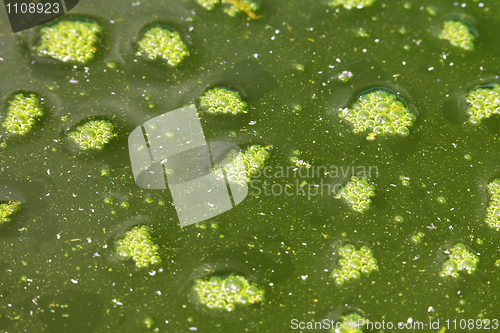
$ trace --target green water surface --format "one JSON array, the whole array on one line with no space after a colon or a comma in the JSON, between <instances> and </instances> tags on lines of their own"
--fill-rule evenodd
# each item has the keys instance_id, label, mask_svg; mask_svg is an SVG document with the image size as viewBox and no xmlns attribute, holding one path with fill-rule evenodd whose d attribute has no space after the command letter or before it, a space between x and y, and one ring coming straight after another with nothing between
<instances>
[{"instance_id":1,"label":"green water surface","mask_svg":"<svg viewBox=\"0 0 500 333\"><path fill-rule=\"evenodd\" d=\"M7 332L189 332L196 328L198 332L294 332L290 321L322 321L355 312L372 321L398 322L440 320L440 330L446 319L499 319L500 269L493 264L500 258L499 233L484 224L488 183L500 176L500 118L493 117L476 126L466 123L464 95L472 88L498 81L500 58L500 3L494 0L474 1L381 1L362 9L330 8L325 1L261 1L257 20L242 14L232 19L219 8L209 13L193 1L81 1L69 16L96 20L104 30L94 62L76 67L35 56L33 49L40 35L37 29L12 34L5 11L0 10L0 89L1 117L5 117L9 97L20 91L34 92L44 99L42 121L24 138L1 136L8 146L0 152L0 193L11 200L22 200L22 210L0 228L0 330ZM207 89L223 85L239 91L250 112L236 116L199 114L207 141L230 141L244 147L254 144L274 146L267 164L275 170L289 165L295 149L314 166L342 167L347 173L336 178L263 176L240 205L206 222L206 230L194 225L180 228L169 190L143 190L134 183L128 152L128 136L135 127L163 113L194 103ZM409 136L366 141L366 134L352 134L352 127L337 117L338 108L350 107L360 93L379 86L398 92L417 117ZM196 277L240 273L265 290L266 302L226 313L197 306L190 289ZM191 53L176 69L135 56L136 44L145 28L158 23L178 30ZM161 265L140 269L116 259L113 242L136 224L150 225L153 241L160 246ZM371 169L377 194L367 212L359 214L329 193L317 193L311 184L341 184L349 178L352 167ZM379 270L338 287L330 275L338 259L335 250L346 243L369 246L378 262ZM118 134L101 152L81 152L65 137L69 130L89 119L111 120ZM461 273L458 279L438 277L448 248L461 241L481 259L474 274ZM467 21L476 35L475 50L466 52L438 38L443 21L452 17ZM276 183L283 188L289 182L293 195L266 195ZM338 74L348 70L354 74L348 82L338 81ZM426 234L417 246L410 239L419 232ZM409 177L410 186L403 186L399 176ZM153 318L152 329L146 329L145 318ZM306 180L304 196L296 185ZM113 197L113 205L103 204L106 197ZM361 27L369 37L356 36ZM105 167L111 171L109 176L100 176ZM395 216L403 216L404 223L395 223ZM422 332L439 331L425 326Z\"/></svg>"}]
</instances>

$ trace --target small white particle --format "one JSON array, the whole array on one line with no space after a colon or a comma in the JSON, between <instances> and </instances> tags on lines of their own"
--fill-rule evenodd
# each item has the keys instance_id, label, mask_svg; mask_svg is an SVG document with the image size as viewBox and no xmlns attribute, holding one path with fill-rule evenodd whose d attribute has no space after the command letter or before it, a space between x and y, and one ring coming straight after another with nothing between
<instances>
[{"instance_id":1,"label":"small white particle","mask_svg":"<svg viewBox=\"0 0 500 333\"><path fill-rule=\"evenodd\" d=\"M71 281L72 283L77 284L78 282L78 280L76 279L71 279Z\"/></svg>"},{"instance_id":2,"label":"small white particle","mask_svg":"<svg viewBox=\"0 0 500 333\"><path fill-rule=\"evenodd\" d=\"M432 71L434 68L435 67L430 67L429 66L428 71Z\"/></svg>"}]
</instances>

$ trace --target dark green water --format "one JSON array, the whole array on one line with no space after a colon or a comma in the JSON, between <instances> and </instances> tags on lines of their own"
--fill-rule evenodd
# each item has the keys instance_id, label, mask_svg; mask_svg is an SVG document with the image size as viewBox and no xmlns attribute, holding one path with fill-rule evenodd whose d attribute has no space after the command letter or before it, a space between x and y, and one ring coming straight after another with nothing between
<instances>
[{"instance_id":1,"label":"dark green water","mask_svg":"<svg viewBox=\"0 0 500 333\"><path fill-rule=\"evenodd\" d=\"M35 57L31 48L36 42L36 29L12 35L5 12L0 10L0 95L3 116L9 95L18 91L33 91L45 99L43 121L24 139L11 139L0 153L0 193L23 202L22 209L10 222L0 226L0 330L7 332L130 332L147 331L142 322L150 316L160 332L187 332L195 326L198 332L292 332L291 320L320 321L356 311L372 321L400 322L437 320L456 319L500 318L498 295L500 288L499 270L493 263L500 258L499 233L483 223L488 199L485 185L499 176L500 120L495 116L476 127L464 123L464 95L472 88L499 80L500 3L490 0L480 2L410 1L412 9L404 9L402 1L377 1L373 6L359 10L331 9L324 2L262 1L258 19L249 21L245 15L230 19L220 8L209 13L191 1L145 1L136 6L128 1L82 1L70 14L98 21L105 31L95 62L75 68ZM126 140L130 132L145 121L170 110L191 104L209 87L227 85L241 92L250 109L248 114L236 117L200 115L207 141L231 141L243 147L251 144L274 145L268 165L286 167L295 149L315 166L378 167L378 174L372 177L378 194L365 214L354 213L330 195L251 195L233 209L206 222L218 225L218 229L179 226L169 191L142 190L134 184ZM358 94L373 87L385 87L399 93L418 116L409 136L367 141L364 134L352 134L350 126L336 118L337 109L350 106ZM222 314L198 306L190 299L190 286L195 277L232 272L243 274L266 290L266 303ZM134 44L145 27L160 22L179 31L191 54L177 69L145 62L134 55ZM134 224L148 224L164 262L148 271L112 259L114 239ZM335 264L334 249L346 242L369 245L379 263L379 271L338 288L329 274ZM119 134L101 153L78 153L66 138L67 129L89 117L112 120ZM443 251L461 240L480 257L477 271L470 275L462 273L457 281L437 276L446 257ZM470 22L477 34L474 52L465 52L438 38L443 20L459 16ZM347 84L336 79L344 69L355 74ZM420 231L426 234L421 244L413 245L409 238ZM270 179L266 183L284 185L297 179ZM143 95L150 96L157 109L146 108ZM367 39L355 36L360 27L370 33ZM400 175L410 177L410 187L401 186ZM103 205L104 197L114 197L114 206ZM103 167L111 169L110 177L100 177ZM105 67L109 61L117 62L116 71ZM396 215L404 216L403 224L393 222ZM431 5L438 15L430 15L426 7ZM119 206L124 200L131 204L127 210ZM405 36L397 31L403 26L408 30ZM446 204L437 203L440 196L446 197ZM303 63L305 71L294 68Z\"/></svg>"}]
</instances>

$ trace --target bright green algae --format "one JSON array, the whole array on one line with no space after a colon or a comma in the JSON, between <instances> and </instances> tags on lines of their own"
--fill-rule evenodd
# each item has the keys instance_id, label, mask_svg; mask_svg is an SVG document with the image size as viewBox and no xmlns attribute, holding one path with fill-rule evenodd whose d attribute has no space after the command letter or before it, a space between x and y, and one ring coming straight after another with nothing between
<instances>
[{"instance_id":1,"label":"bright green algae","mask_svg":"<svg viewBox=\"0 0 500 333\"><path fill-rule=\"evenodd\" d=\"M14 95L12 100L9 101L9 105L7 115L2 123L2 127L6 129L7 132L14 134L24 135L31 131L36 122L43 114L43 112L39 105L39 100L36 95L32 93L28 96L21 93Z\"/></svg>"},{"instance_id":2,"label":"bright green algae","mask_svg":"<svg viewBox=\"0 0 500 333\"><path fill-rule=\"evenodd\" d=\"M488 188L489 200L488 206L486 210L486 215L485 222L488 226L497 230L500 230L500 179L496 179L489 183L487 187Z\"/></svg>"},{"instance_id":3,"label":"bright green algae","mask_svg":"<svg viewBox=\"0 0 500 333\"><path fill-rule=\"evenodd\" d=\"M343 198L346 202L352 209L354 211L362 213L370 208L371 198L375 196L375 187L369 184L367 178L365 177L360 178L356 176L352 176L348 182L338 192L335 197L337 199Z\"/></svg>"},{"instance_id":4,"label":"bright green algae","mask_svg":"<svg viewBox=\"0 0 500 333\"><path fill-rule=\"evenodd\" d=\"M468 93L466 97L466 101L468 104L467 114L470 116L469 121L471 124L478 125L480 124L482 119L488 118L495 114L500 114L500 84L494 83L489 87L480 87L473 89Z\"/></svg>"},{"instance_id":5,"label":"bright green algae","mask_svg":"<svg viewBox=\"0 0 500 333\"><path fill-rule=\"evenodd\" d=\"M438 37L442 39L449 40L450 44L454 46L459 47L465 50L474 50L474 42L475 38L474 34L470 31L470 27L465 22L458 20L448 20L443 23L443 27L442 31Z\"/></svg>"},{"instance_id":6,"label":"bright green algae","mask_svg":"<svg viewBox=\"0 0 500 333\"><path fill-rule=\"evenodd\" d=\"M341 268L332 270L331 275L335 280L335 284L339 286L343 285L346 281L359 279L362 274L369 275L372 271L376 271L379 269L377 260L373 256L371 249L366 246L362 246L358 251L355 246L351 244L346 244L339 249L338 254L342 257L337 261Z\"/></svg>"},{"instance_id":7,"label":"bright green algae","mask_svg":"<svg viewBox=\"0 0 500 333\"><path fill-rule=\"evenodd\" d=\"M8 203L4 203L0 205L0 225L10 221L11 216L17 212L20 208L21 202L17 201L11 201Z\"/></svg>"},{"instance_id":8,"label":"bright green algae","mask_svg":"<svg viewBox=\"0 0 500 333\"><path fill-rule=\"evenodd\" d=\"M42 56L52 57L63 62L86 63L93 59L97 50L95 45L99 39L102 29L98 23L92 22L73 20L61 20L54 24L45 25L41 29L41 40L40 44L37 48L37 53Z\"/></svg>"},{"instance_id":9,"label":"bright green algae","mask_svg":"<svg viewBox=\"0 0 500 333\"><path fill-rule=\"evenodd\" d=\"M243 152L237 152L236 150L232 150L224 159L221 163L214 167L217 179L222 179L227 176L228 181L242 185L244 185L250 181L252 176L257 175L265 166L265 162L270 158L269 151L272 147L270 146L252 145Z\"/></svg>"},{"instance_id":10,"label":"bright green algae","mask_svg":"<svg viewBox=\"0 0 500 333\"><path fill-rule=\"evenodd\" d=\"M135 53L139 56L143 56L149 60L164 59L170 67L177 67L189 53L188 49L178 32L162 26L156 26L147 30L144 35L138 43L139 50Z\"/></svg>"},{"instance_id":11,"label":"bright green algae","mask_svg":"<svg viewBox=\"0 0 500 333\"><path fill-rule=\"evenodd\" d=\"M456 243L449 253L449 258L443 263L442 270L439 275L443 277L450 276L454 278L458 278L459 276L458 272L463 271L467 272L469 274L473 273L476 269L479 262L479 258L475 254L468 250L466 246L462 243Z\"/></svg>"},{"instance_id":12,"label":"bright green algae","mask_svg":"<svg viewBox=\"0 0 500 333\"><path fill-rule=\"evenodd\" d=\"M372 132L367 136L367 140L375 140L376 135L383 136L390 136L394 135L405 136L409 136L409 128L412 127L416 117L395 94L384 89L377 89L359 96L358 101L353 104L351 108L344 108L338 113L339 117L346 120L354 126L353 133L360 133L369 130Z\"/></svg>"},{"instance_id":13,"label":"bright green algae","mask_svg":"<svg viewBox=\"0 0 500 333\"><path fill-rule=\"evenodd\" d=\"M247 113L247 104L242 101L240 94L236 91L223 87L218 87L213 89L208 90L205 94L200 97L200 106L201 110L205 111L212 114L231 114L235 115L243 113Z\"/></svg>"},{"instance_id":14,"label":"bright green algae","mask_svg":"<svg viewBox=\"0 0 500 333\"><path fill-rule=\"evenodd\" d=\"M124 236L116 242L116 254L121 258L125 260L132 259L138 268L146 267L150 265L161 263L161 259L159 256L158 251L159 247L152 242L149 229L145 224L140 226L136 226L125 232Z\"/></svg>"},{"instance_id":15,"label":"bright green algae","mask_svg":"<svg viewBox=\"0 0 500 333\"><path fill-rule=\"evenodd\" d=\"M236 306L247 306L264 301L264 290L260 289L256 285L251 283L242 275L232 274L226 277L213 276L208 279L196 279L195 283L192 289L195 293L197 302L211 309L224 310L230 312L235 310Z\"/></svg>"},{"instance_id":16,"label":"bright green algae","mask_svg":"<svg viewBox=\"0 0 500 333\"><path fill-rule=\"evenodd\" d=\"M68 138L75 142L80 150L85 151L90 149L95 150L102 150L107 143L116 135L113 131L114 127L109 121L101 120L93 120L87 122L80 126L76 127L76 130L68 133Z\"/></svg>"},{"instance_id":17,"label":"bright green algae","mask_svg":"<svg viewBox=\"0 0 500 333\"><path fill-rule=\"evenodd\" d=\"M258 3L251 0L196 0L199 5L208 10L214 10L215 6L221 3L225 5L223 12L232 17L233 17L242 12L244 12L251 18L255 19L256 17L255 12L261 7Z\"/></svg>"}]
</instances>

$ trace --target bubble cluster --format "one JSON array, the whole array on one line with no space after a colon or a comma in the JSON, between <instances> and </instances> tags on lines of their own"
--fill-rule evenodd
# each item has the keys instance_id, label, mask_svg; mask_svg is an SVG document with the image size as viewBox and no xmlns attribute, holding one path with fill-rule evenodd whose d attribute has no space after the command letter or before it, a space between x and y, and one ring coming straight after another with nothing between
<instances>
[{"instance_id":1,"label":"bubble cluster","mask_svg":"<svg viewBox=\"0 0 500 333\"><path fill-rule=\"evenodd\" d=\"M255 12L260 8L259 4L251 0L197 0L197 3L207 10L213 10L217 4L221 3L227 6L223 10L228 16L234 17L241 12L245 12L249 17L253 19L257 18Z\"/></svg>"},{"instance_id":2,"label":"bubble cluster","mask_svg":"<svg viewBox=\"0 0 500 333\"><path fill-rule=\"evenodd\" d=\"M466 97L466 101L468 104L467 114L470 116L469 121L471 124L478 125L481 123L481 119L485 118L489 118L492 114L500 114L500 84L494 83L489 87L482 87L473 89L468 93Z\"/></svg>"},{"instance_id":3,"label":"bubble cluster","mask_svg":"<svg viewBox=\"0 0 500 333\"><path fill-rule=\"evenodd\" d=\"M450 276L458 279L458 272L464 270L470 274L475 271L479 260L476 255L471 252L467 250L466 246L462 243L456 243L452 249L448 259L443 263L442 270L439 275L443 277Z\"/></svg>"},{"instance_id":4,"label":"bubble cluster","mask_svg":"<svg viewBox=\"0 0 500 333\"><path fill-rule=\"evenodd\" d=\"M200 106L202 110L214 114L231 114L236 115L242 113L247 113L247 104L243 102L238 92L224 87L218 87L207 91L204 95L200 97Z\"/></svg>"},{"instance_id":5,"label":"bubble cluster","mask_svg":"<svg viewBox=\"0 0 500 333\"><path fill-rule=\"evenodd\" d=\"M224 4L228 4L232 5L228 8L224 8L224 12L231 17L235 17L239 13L244 12L253 19L257 18L255 12L260 8L259 4L251 0L220 0Z\"/></svg>"},{"instance_id":6,"label":"bubble cluster","mask_svg":"<svg viewBox=\"0 0 500 333\"><path fill-rule=\"evenodd\" d=\"M331 330L331 333L362 333L363 328L366 326L366 320L361 316L355 313L353 313L348 315L340 317L341 325L335 325L335 329Z\"/></svg>"},{"instance_id":7,"label":"bubble cluster","mask_svg":"<svg viewBox=\"0 0 500 333\"><path fill-rule=\"evenodd\" d=\"M490 199L488 206L486 210L486 215L485 222L492 228L500 229L500 178L496 178L487 186Z\"/></svg>"},{"instance_id":8,"label":"bubble cluster","mask_svg":"<svg viewBox=\"0 0 500 333\"><path fill-rule=\"evenodd\" d=\"M16 213L20 208L21 202L17 201L11 201L8 203L4 203L0 205L0 225L10 221L10 216Z\"/></svg>"},{"instance_id":9,"label":"bubble cluster","mask_svg":"<svg viewBox=\"0 0 500 333\"><path fill-rule=\"evenodd\" d=\"M95 44L98 40L98 35L102 32L102 28L96 22L72 20L62 20L57 23L47 25L41 28L41 42L36 50L39 55L51 57L59 60L63 62L67 62L86 63L93 59L96 51Z\"/></svg>"},{"instance_id":10,"label":"bubble cluster","mask_svg":"<svg viewBox=\"0 0 500 333\"><path fill-rule=\"evenodd\" d=\"M39 100L34 93L27 96L21 93L20 93L14 96L12 100L9 101L9 105L6 117L1 126L6 129L6 131L10 133L23 135L28 133L32 128L38 119L40 117L44 115L39 105Z\"/></svg>"},{"instance_id":11,"label":"bubble cluster","mask_svg":"<svg viewBox=\"0 0 500 333\"><path fill-rule=\"evenodd\" d=\"M353 73L349 71L343 71L338 77L339 81L344 82L348 82L350 78L354 77L353 76Z\"/></svg>"},{"instance_id":12,"label":"bubble cluster","mask_svg":"<svg viewBox=\"0 0 500 333\"><path fill-rule=\"evenodd\" d=\"M422 243L421 242L425 236L426 235L422 232L419 232L411 236L411 242L416 245L420 243Z\"/></svg>"},{"instance_id":13,"label":"bubble cluster","mask_svg":"<svg viewBox=\"0 0 500 333\"><path fill-rule=\"evenodd\" d=\"M179 32L167 28L162 26L156 26L147 30L142 38L138 43L139 50L137 51L136 55L145 57L151 60L155 60L159 58L166 60L168 65L175 68L189 53L187 46L182 40Z\"/></svg>"},{"instance_id":14,"label":"bubble cluster","mask_svg":"<svg viewBox=\"0 0 500 333\"><path fill-rule=\"evenodd\" d=\"M349 181L339 192L335 197L337 199L344 198L349 206L355 211L362 213L370 208L371 198L375 196L375 187L368 184L368 179L365 177L359 178L355 176L352 176Z\"/></svg>"},{"instance_id":15,"label":"bubble cluster","mask_svg":"<svg viewBox=\"0 0 500 333\"><path fill-rule=\"evenodd\" d=\"M194 226L199 229L206 230L207 228L207 224L203 223L196 223ZM219 227L217 223L210 223L209 225L212 230L217 230Z\"/></svg>"},{"instance_id":16,"label":"bubble cluster","mask_svg":"<svg viewBox=\"0 0 500 333\"><path fill-rule=\"evenodd\" d=\"M197 3L204 8L211 11L212 10L214 9L216 5L220 3L220 0L197 0Z\"/></svg>"},{"instance_id":17,"label":"bubble cluster","mask_svg":"<svg viewBox=\"0 0 500 333\"><path fill-rule=\"evenodd\" d=\"M368 93L362 94L349 110L349 108L340 109L339 117L348 120L354 127L353 133L360 133L371 129L371 133L367 136L367 140L374 140L377 135L385 136L390 135L409 136L409 130L416 118L416 117L394 93L384 89L378 89Z\"/></svg>"},{"instance_id":18,"label":"bubble cluster","mask_svg":"<svg viewBox=\"0 0 500 333\"><path fill-rule=\"evenodd\" d=\"M293 157L290 158L290 163L298 168L304 167L308 169L312 167L309 163L301 159L300 158L301 153L299 150L295 150L293 153Z\"/></svg>"},{"instance_id":19,"label":"bubble cluster","mask_svg":"<svg viewBox=\"0 0 500 333\"><path fill-rule=\"evenodd\" d=\"M264 290L259 288L255 285L251 284L245 277L238 275L232 274L224 278L217 276L213 276L208 279L196 279L193 289L199 303L213 309L230 311L234 311L236 306L241 305L246 306L264 301Z\"/></svg>"},{"instance_id":20,"label":"bubble cluster","mask_svg":"<svg viewBox=\"0 0 500 333\"><path fill-rule=\"evenodd\" d=\"M439 36L440 39L444 39L449 40L451 45L455 46L460 47L465 50L473 50L475 37L471 31L469 25L464 22L460 20L448 20L443 22L443 27L442 31Z\"/></svg>"},{"instance_id":21,"label":"bubble cluster","mask_svg":"<svg viewBox=\"0 0 500 333\"><path fill-rule=\"evenodd\" d=\"M406 176L402 175L399 178L401 181L402 186L407 187L411 186L410 185L410 178Z\"/></svg>"},{"instance_id":22,"label":"bubble cluster","mask_svg":"<svg viewBox=\"0 0 500 333\"><path fill-rule=\"evenodd\" d=\"M85 151L91 149L98 150L102 150L106 144L117 135L113 133L114 127L109 121L101 120L93 120L87 122L81 126L77 126L76 131L72 131L68 133L68 137L75 142L78 146L80 150Z\"/></svg>"},{"instance_id":23,"label":"bubble cluster","mask_svg":"<svg viewBox=\"0 0 500 333\"><path fill-rule=\"evenodd\" d=\"M335 0L328 2L328 5L332 7L341 6L349 10L353 8L357 8L360 9L366 6L368 6L372 5L375 1L376 0Z\"/></svg>"},{"instance_id":24,"label":"bubble cluster","mask_svg":"<svg viewBox=\"0 0 500 333\"><path fill-rule=\"evenodd\" d=\"M214 167L217 179L222 179L227 176L228 182L237 183L243 186L250 182L250 177L256 174L265 167L265 161L270 158L269 151L273 146L267 146L253 145L243 152L237 152L236 150L232 150L219 164Z\"/></svg>"},{"instance_id":25,"label":"bubble cluster","mask_svg":"<svg viewBox=\"0 0 500 333\"><path fill-rule=\"evenodd\" d=\"M371 250L367 246L363 246L358 250L356 250L355 246L351 244L347 244L339 249L338 253L342 258L337 261L341 268L332 270L331 276L335 279L335 284L340 286L344 284L345 281L352 279L359 279L362 273L367 275L374 271L378 270L377 260L373 256Z\"/></svg>"},{"instance_id":26,"label":"bubble cluster","mask_svg":"<svg viewBox=\"0 0 500 333\"><path fill-rule=\"evenodd\" d=\"M156 264L161 263L161 259L158 254L158 246L152 242L148 227L145 225L140 226L136 226L125 233L123 238L119 239L116 243L116 254L121 258L125 260L129 259L133 259L138 268L149 266L151 264Z\"/></svg>"}]
</instances>

